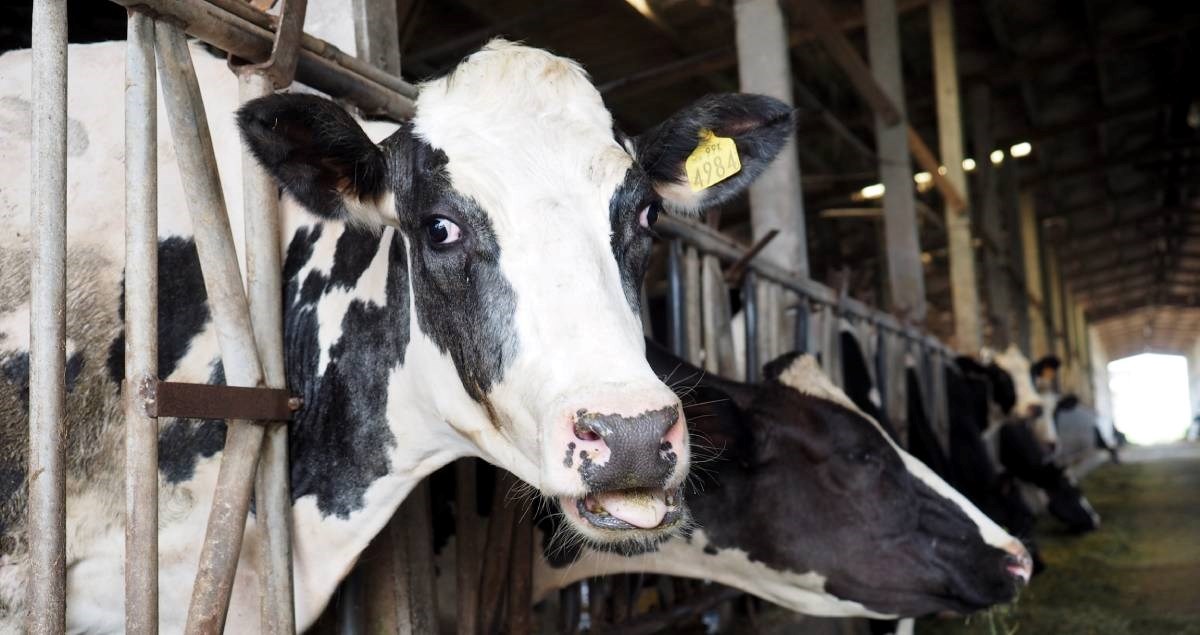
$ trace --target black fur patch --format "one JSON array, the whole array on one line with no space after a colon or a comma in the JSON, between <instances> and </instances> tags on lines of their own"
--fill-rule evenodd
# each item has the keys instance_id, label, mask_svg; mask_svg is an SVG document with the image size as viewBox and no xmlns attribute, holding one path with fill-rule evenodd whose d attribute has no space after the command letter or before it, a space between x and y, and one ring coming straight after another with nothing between
<instances>
[{"instance_id":1,"label":"black fur patch","mask_svg":"<svg viewBox=\"0 0 1200 635\"><path fill-rule=\"evenodd\" d=\"M208 458L223 450L226 434L226 423L222 420L175 419L164 424L160 432L158 441L159 461L159 471L168 483L178 483L187 481L193 478L197 462L202 458ZM216 385L225 385L225 378L222 364L219 361L215 363L208 383Z\"/></svg>"},{"instance_id":2,"label":"black fur patch","mask_svg":"<svg viewBox=\"0 0 1200 635\"><path fill-rule=\"evenodd\" d=\"M609 208L611 235L610 243L621 277L622 288L629 304L636 315L640 312L640 291L652 248L651 232L640 226L639 217L642 209L647 205L660 205L644 171L636 165L628 170L624 180L617 188L610 199Z\"/></svg>"},{"instance_id":3,"label":"black fur patch","mask_svg":"<svg viewBox=\"0 0 1200 635\"><path fill-rule=\"evenodd\" d=\"M157 258L159 275L158 294L158 370L160 379L168 379L187 352L193 339L201 332L210 319L210 310L207 304L207 295L194 239L173 236L159 241ZM119 387L125 375L124 359L125 337L123 328L121 333L114 339L110 348L107 363L110 377ZM122 325L125 317L124 281L122 281L119 314Z\"/></svg>"},{"instance_id":4,"label":"black fur patch","mask_svg":"<svg viewBox=\"0 0 1200 635\"><path fill-rule=\"evenodd\" d=\"M404 243L391 229L379 236L348 228L337 244L334 266L337 281L313 270L302 283L295 276L311 256L315 239L321 230L319 226L311 231L301 230L292 238L284 269L293 275L285 281L284 302L285 363L289 388L303 397L305 405L289 428L293 500L312 495L322 513L344 518L363 505L363 495L371 483L388 472L388 452L395 443L386 418L387 379L391 370L403 364L405 349L409 340L408 284ZM359 300L352 301L341 323L341 336L329 350L330 364L324 369L318 368L320 356L316 304L330 288L356 283L370 261L386 241L390 242L384 307Z\"/></svg>"}]
</instances>

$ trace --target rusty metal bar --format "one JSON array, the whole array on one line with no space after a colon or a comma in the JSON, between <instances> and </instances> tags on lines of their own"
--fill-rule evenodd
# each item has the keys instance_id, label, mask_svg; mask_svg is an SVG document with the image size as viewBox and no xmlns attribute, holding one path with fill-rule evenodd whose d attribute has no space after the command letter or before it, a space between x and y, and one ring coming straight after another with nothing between
<instances>
[{"instance_id":1,"label":"rusty metal bar","mask_svg":"<svg viewBox=\"0 0 1200 635\"><path fill-rule=\"evenodd\" d=\"M668 244L667 279L668 285L668 340L673 354L683 358L686 354L686 326L684 314L684 285L682 268L683 264L682 242L676 238Z\"/></svg>"},{"instance_id":2,"label":"rusty metal bar","mask_svg":"<svg viewBox=\"0 0 1200 635\"><path fill-rule=\"evenodd\" d=\"M745 381L749 383L758 382L759 372L758 322L756 273L752 268L743 276L742 293L742 301L745 335L744 355L745 359Z\"/></svg>"},{"instance_id":3,"label":"rusty metal bar","mask_svg":"<svg viewBox=\"0 0 1200 635\"><path fill-rule=\"evenodd\" d=\"M350 101L367 113L383 114L396 119L404 119L412 116L414 109L412 98L416 93L414 87L394 78L388 83L382 83L381 72L368 72L364 68L370 65L349 62L350 57L324 42L313 38L302 37L296 73L296 80L334 97ZM143 10L168 19L175 24L182 24L188 34L219 48L237 57L253 62L260 62L269 59L274 41L273 31L248 21L244 17L203 0L111 0L130 9ZM309 44L321 51L309 50Z\"/></svg>"},{"instance_id":4,"label":"rusty metal bar","mask_svg":"<svg viewBox=\"0 0 1200 635\"><path fill-rule=\"evenodd\" d=\"M477 466L475 458L462 458L454 463L456 482L455 517L456 541L457 635L476 635L479 630L479 593L480 565L482 554L479 543L482 524L478 512L477 484L476 477Z\"/></svg>"},{"instance_id":5,"label":"rusty metal bar","mask_svg":"<svg viewBox=\"0 0 1200 635\"><path fill-rule=\"evenodd\" d=\"M267 386L287 397L282 335L283 319L281 283L279 198L275 183L249 152L244 152L242 164L247 291L254 336ZM289 635L296 632L292 576L290 475L288 459L288 431L285 425L269 423L255 481L257 521L262 528L264 543L261 558L262 632L273 635ZM288 69L287 55L278 45L266 69L242 69L239 73L239 99L241 103L270 94L279 83L290 83L294 64ZM272 399L279 422L288 418L298 404L295 399L284 399L282 411L277 397ZM284 9L292 11L291 18L303 22L304 0L289 0Z\"/></svg>"},{"instance_id":6,"label":"rusty metal bar","mask_svg":"<svg viewBox=\"0 0 1200 635\"><path fill-rule=\"evenodd\" d=\"M125 351L125 383L123 404L125 425L125 630L131 634L154 634L158 629L158 420L146 412L141 402L144 387L152 387L158 379L157 268L158 231L157 226L157 98L154 44L155 22L147 15L129 11L125 79Z\"/></svg>"},{"instance_id":7,"label":"rusty metal bar","mask_svg":"<svg viewBox=\"0 0 1200 635\"><path fill-rule=\"evenodd\" d=\"M35 538L30 540L27 632L35 634L63 633L65 629L66 544L65 537L64 413L65 329L67 54L67 0L34 0L32 20L32 52L31 253L28 502L27 535Z\"/></svg>"},{"instance_id":8,"label":"rusty metal bar","mask_svg":"<svg viewBox=\"0 0 1200 635\"><path fill-rule=\"evenodd\" d=\"M770 229L758 240L737 260L728 268L725 274L726 280L730 285L739 285L746 269L749 264L775 237L779 235L779 231L775 229Z\"/></svg>"},{"instance_id":9,"label":"rusty metal bar","mask_svg":"<svg viewBox=\"0 0 1200 635\"><path fill-rule=\"evenodd\" d=\"M176 25L161 21L156 28L159 73L195 238L227 381L230 386L257 387L264 381L243 288L204 109L185 34ZM264 428L234 419L229 424L222 460L189 611L186 633L219 633L223 628L241 547L258 458L264 434Z\"/></svg>"},{"instance_id":10,"label":"rusty metal bar","mask_svg":"<svg viewBox=\"0 0 1200 635\"><path fill-rule=\"evenodd\" d=\"M299 402L284 389L256 388L202 384L153 381L134 387L142 394L145 415L153 417L165 417L259 421L283 421L290 418L292 411L298 408Z\"/></svg>"}]
</instances>

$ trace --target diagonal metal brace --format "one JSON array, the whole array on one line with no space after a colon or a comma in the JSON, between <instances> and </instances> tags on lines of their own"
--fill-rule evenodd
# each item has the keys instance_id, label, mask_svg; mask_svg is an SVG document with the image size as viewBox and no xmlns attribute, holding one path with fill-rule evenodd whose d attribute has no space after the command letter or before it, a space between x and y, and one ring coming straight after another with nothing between
<instances>
[{"instance_id":1,"label":"diagonal metal brace","mask_svg":"<svg viewBox=\"0 0 1200 635\"><path fill-rule=\"evenodd\" d=\"M294 412L302 406L302 400L281 389L241 387L156 381L147 381L138 387L137 396L141 401L147 416L210 419L234 419L277 422L290 420Z\"/></svg>"}]
</instances>

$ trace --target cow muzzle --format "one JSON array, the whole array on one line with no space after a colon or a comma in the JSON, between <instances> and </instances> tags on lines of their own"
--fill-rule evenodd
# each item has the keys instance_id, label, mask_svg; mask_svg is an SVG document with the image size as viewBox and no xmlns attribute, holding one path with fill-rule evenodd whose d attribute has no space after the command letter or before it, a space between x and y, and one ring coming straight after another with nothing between
<instances>
[{"instance_id":1,"label":"cow muzzle","mask_svg":"<svg viewBox=\"0 0 1200 635\"><path fill-rule=\"evenodd\" d=\"M679 485L687 465L686 427L678 403L632 415L614 414L578 409L571 420L571 437L567 444L563 466L575 471L584 490L581 496L561 496L559 500L565 514L586 536L603 541L628 539L632 535L648 537L667 533L675 529L686 516Z\"/></svg>"}]
</instances>

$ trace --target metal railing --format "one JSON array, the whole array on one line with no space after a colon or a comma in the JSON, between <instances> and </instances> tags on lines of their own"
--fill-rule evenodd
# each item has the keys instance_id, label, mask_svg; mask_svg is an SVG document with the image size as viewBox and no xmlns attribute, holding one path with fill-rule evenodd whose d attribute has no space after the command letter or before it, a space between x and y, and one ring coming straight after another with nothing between
<instances>
[{"instance_id":1,"label":"metal railing","mask_svg":"<svg viewBox=\"0 0 1200 635\"><path fill-rule=\"evenodd\" d=\"M401 118L413 114L413 87L306 34L289 44L277 39L267 15L231 0L113 0L129 9L126 80L126 374L123 394L126 423L126 631L151 634L158 630L158 412L153 406L157 383L157 70L178 160L227 382L231 386L280 388L284 386L277 195L275 186L249 155L244 156L246 284L242 280L198 84L186 40L189 34L246 61L263 63L239 68L239 92L242 102L267 94L291 81L291 70L271 66L280 48L291 46L296 76L305 83L371 113ZM32 203L30 435L28 531L30 548L27 631L38 634L65 632L66 580L64 434L66 203L66 115L67 71L66 0L35 0L32 25L33 65ZM292 592L286 427L231 418L188 617L187 632L212 634L223 629L252 491L256 488L258 517L266 543L263 561L263 632L295 632ZM293 7L303 21L304 0L289 0Z\"/></svg>"}]
</instances>

